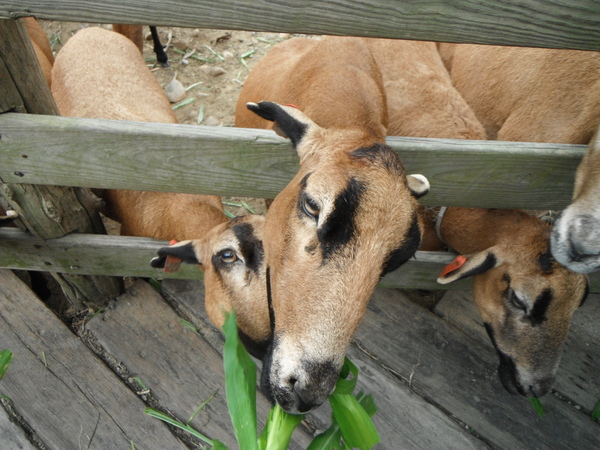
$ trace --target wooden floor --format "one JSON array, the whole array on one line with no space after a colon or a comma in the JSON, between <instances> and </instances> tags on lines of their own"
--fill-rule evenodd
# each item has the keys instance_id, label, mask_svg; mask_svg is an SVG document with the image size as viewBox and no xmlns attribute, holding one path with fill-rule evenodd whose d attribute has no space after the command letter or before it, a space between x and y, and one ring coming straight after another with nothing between
<instances>
[{"instance_id":1,"label":"wooden floor","mask_svg":"<svg viewBox=\"0 0 600 450\"><path fill-rule=\"evenodd\" d=\"M236 449L225 402L224 381L221 356L222 338L204 319L202 288L198 282L171 280L163 282L162 296L146 282L138 279L120 299L80 329L78 335L65 326L12 272L0 269L0 349L6 348L16 354L7 374L0 383L3 407L0 411L0 449L164 449L197 448L190 437L175 433L161 422L144 414L144 407L151 406L170 412L185 422L202 402L214 394L213 400L192 421L190 425ZM542 399L546 417L540 419L528 400L507 394L501 386L496 376L497 357L483 329L468 292L447 292L433 313L410 301L403 291L377 289L348 356L360 368L359 387L374 396L380 410L374 419L382 439L379 449L600 449L600 423L591 419L591 412L600 398L600 295L593 295L576 314L564 352L555 391ZM310 416L296 432L291 448L306 449L312 432L327 427L330 413L325 406ZM257 400L260 420L264 422L269 406L262 397ZM193 332L181 319L194 324L201 334Z\"/></svg>"}]
</instances>

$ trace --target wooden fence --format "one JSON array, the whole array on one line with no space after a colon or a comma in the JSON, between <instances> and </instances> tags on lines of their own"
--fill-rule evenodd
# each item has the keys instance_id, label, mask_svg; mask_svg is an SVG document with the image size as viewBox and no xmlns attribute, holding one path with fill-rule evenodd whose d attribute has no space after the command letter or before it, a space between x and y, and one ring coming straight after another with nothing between
<instances>
[{"instance_id":1,"label":"wooden fence","mask_svg":"<svg viewBox=\"0 0 600 450\"><path fill-rule=\"evenodd\" d=\"M0 159L0 193L6 203L17 204L33 234L14 229L0 229L0 267L49 271L70 275L166 276L148 265L150 259L165 241L93 234L93 224L83 234L79 225L53 227L67 214L72 197L79 212L86 208L78 190L66 200L47 186L92 187L182 192L271 198L277 194L294 175L299 164L289 144L270 131L68 118L42 114L57 114L50 95L43 82L21 29L10 20L0 20L0 112ZM353 35L460 42L600 50L600 3L595 0L509 0L502 2L443 0L437 2L377 0L334 2L319 0L309 2L241 0L153 1L83 1L63 0L44 2L4 0L0 5L0 19L11 19L31 15L41 19L106 23L129 23L296 33ZM568 145L389 137L388 142L399 153L409 172L426 174L432 183L432 191L422 200L425 204L508 208L563 209L570 201L575 170L586 148L582 146ZM417 252L416 258L382 280L384 286L433 289L442 287L434 282L441 267L453 258L447 253ZM185 267L170 277L197 278L200 272L194 267ZM600 291L600 277L592 276L592 291ZM464 289L470 281L443 286ZM35 225L40 210L47 225ZM36 113L26 115L9 111Z\"/></svg>"}]
</instances>

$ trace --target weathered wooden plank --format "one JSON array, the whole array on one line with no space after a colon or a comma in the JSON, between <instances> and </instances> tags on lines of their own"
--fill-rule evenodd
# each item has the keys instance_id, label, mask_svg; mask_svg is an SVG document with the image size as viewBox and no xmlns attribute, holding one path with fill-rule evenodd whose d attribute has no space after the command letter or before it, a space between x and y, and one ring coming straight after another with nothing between
<instances>
[{"instance_id":1,"label":"weathered wooden plank","mask_svg":"<svg viewBox=\"0 0 600 450\"><path fill-rule=\"evenodd\" d=\"M591 412L600 398L600 362L596 359L600 352L600 336L597 329L595 334L588 332L589 326L582 322L583 316L596 323L600 323L600 295L591 295L581 309L575 313L564 348L554 390L558 392L576 404L582 406L584 411ZM489 347L489 351L493 351L492 343L486 333L478 310L474 302L472 291L457 291L446 294L434 309L435 313Z\"/></svg>"},{"instance_id":2,"label":"weathered wooden plank","mask_svg":"<svg viewBox=\"0 0 600 450\"><path fill-rule=\"evenodd\" d=\"M340 2L318 0L305 4L289 0L277 2L276 7L268 2L241 0L208 0L172 1L168 4L160 1L131 0L126 3L106 0L101 2L64 0L49 2L34 2L30 0L5 0L0 6L0 17L9 18L32 15L41 19L110 23L131 23L191 27L216 28L295 33L355 35L508 45L541 46L595 50L600 48L600 17L598 4L592 0L557 0L550 2L539 0L506 0L500 5L493 2L471 2L467 0L442 0L432 3L415 0L392 2L388 0L351 0Z\"/></svg>"},{"instance_id":3,"label":"weathered wooden plank","mask_svg":"<svg viewBox=\"0 0 600 450\"><path fill-rule=\"evenodd\" d=\"M16 87L4 62L0 58L0 113L4 113L9 111L21 113L26 111L21 97L17 93Z\"/></svg>"},{"instance_id":4,"label":"weathered wooden plank","mask_svg":"<svg viewBox=\"0 0 600 450\"><path fill-rule=\"evenodd\" d=\"M200 405L214 394L214 398L195 417L191 425L211 438L218 439L232 449L237 446L226 403L225 382L221 355L207 342L180 322L180 318L148 283L138 280L113 306L87 324L87 328L106 352L122 363L141 380L162 407L169 410L185 422ZM271 405L262 395L257 395L257 414L259 418L259 431L263 426ZM294 434L294 442L291 448L306 448L311 438L300 430Z\"/></svg>"},{"instance_id":5,"label":"weathered wooden plank","mask_svg":"<svg viewBox=\"0 0 600 450\"><path fill-rule=\"evenodd\" d=\"M159 248L168 245L168 242L147 238L83 234L79 233L71 234L59 239L42 240L13 228L0 228L0 267L15 269L58 272L79 275L99 275L191 279L202 279L202 273L197 267L183 264L178 272L166 273L161 270L152 268L148 262L156 255ZM440 285L435 281L443 268L455 258L454 254L443 252L419 252L401 268L386 275L380 282L381 287L402 287L408 289L435 289L458 290L470 289L470 280L464 280L446 285ZM600 292L600 272L590 274L590 288L592 292Z\"/></svg>"},{"instance_id":6,"label":"weathered wooden plank","mask_svg":"<svg viewBox=\"0 0 600 450\"><path fill-rule=\"evenodd\" d=\"M15 356L7 373L0 384L1 393L10 398L14 409L36 433L39 439L49 448L61 449L90 448L131 448L131 441L139 448L184 448L183 444L171 434L165 425L143 413L145 405L131 390L75 337L71 331L10 271L0 270L0 325L3 347L12 351Z\"/></svg>"},{"instance_id":7,"label":"weathered wooden plank","mask_svg":"<svg viewBox=\"0 0 600 450\"><path fill-rule=\"evenodd\" d=\"M0 179L6 183L26 183L212 194L272 199L294 176L298 167L298 160L288 141L276 136L273 131L171 124L158 124L13 114L3 114L0 118L2 160ZM431 192L422 199L423 204L433 205L541 209L561 209L570 203L575 170L585 152L585 146L490 141L440 140L422 138L390 137L388 142L399 154L409 172L426 174L432 185Z\"/></svg>"},{"instance_id":8,"label":"weathered wooden plank","mask_svg":"<svg viewBox=\"0 0 600 450\"><path fill-rule=\"evenodd\" d=\"M56 238L75 231L84 232L104 232L98 213L98 204L90 201L91 197L84 189L68 187L50 186L36 186L21 183L22 179L9 186L3 183L0 176L0 206L5 207L9 206L19 213L19 221L32 233L42 238ZM7 95L12 99L19 96L26 111L31 114L58 114L58 110L42 72L27 32L21 20L0 20L0 61L13 83L3 83L3 89L13 89ZM61 287L73 311L85 310L86 304L101 305L122 291L119 280L107 278L82 276L74 277L66 274L61 276L53 275ZM0 127L0 139L2 131Z\"/></svg>"},{"instance_id":9,"label":"weathered wooden plank","mask_svg":"<svg viewBox=\"0 0 600 450\"><path fill-rule=\"evenodd\" d=\"M377 289L355 338L358 346L411 384L417 392L423 392L433 404L441 408L471 429L494 448L541 448L564 449L597 447L600 425L582 412L569 407L552 395L541 399L546 413L544 419L540 418L526 399L508 394L501 386L496 373L497 362L495 353L486 346L469 337L430 312L402 298L393 290Z\"/></svg>"},{"instance_id":10,"label":"weathered wooden plank","mask_svg":"<svg viewBox=\"0 0 600 450\"><path fill-rule=\"evenodd\" d=\"M482 448L482 443L440 411L392 375L384 368L373 362L369 356L356 348L350 348L348 355L360 371L358 384L355 392L363 391L374 396L378 409L374 422L381 437L381 448L403 448L454 449ZM202 283L178 280L165 280L162 284L162 292L180 311L184 309L186 318L201 328L204 336L216 331L209 321L204 310L204 289ZM313 419L324 427L330 424L330 410L326 404L312 412L309 420Z\"/></svg>"},{"instance_id":11,"label":"weathered wooden plank","mask_svg":"<svg viewBox=\"0 0 600 450\"><path fill-rule=\"evenodd\" d=\"M0 407L0 441L5 449L34 450L35 448L28 440L22 428L21 428L16 424L10 421L10 419L6 411Z\"/></svg>"},{"instance_id":12,"label":"weathered wooden plank","mask_svg":"<svg viewBox=\"0 0 600 450\"><path fill-rule=\"evenodd\" d=\"M5 64L12 79L16 85L26 110L31 114L58 114L58 109L55 103L34 51L33 47L22 21L6 20L0 20L0 58Z\"/></svg>"}]
</instances>

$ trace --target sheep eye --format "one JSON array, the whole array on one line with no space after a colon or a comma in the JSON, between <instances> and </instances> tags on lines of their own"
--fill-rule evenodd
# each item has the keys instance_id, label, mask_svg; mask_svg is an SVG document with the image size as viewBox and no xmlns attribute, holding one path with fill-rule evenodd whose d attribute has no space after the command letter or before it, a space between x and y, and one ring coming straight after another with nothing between
<instances>
[{"instance_id":1,"label":"sheep eye","mask_svg":"<svg viewBox=\"0 0 600 450\"><path fill-rule=\"evenodd\" d=\"M226 249L222 251L221 251L219 256L223 262L229 264L233 263L238 260L237 254L232 250L230 249Z\"/></svg>"},{"instance_id":2,"label":"sheep eye","mask_svg":"<svg viewBox=\"0 0 600 450\"><path fill-rule=\"evenodd\" d=\"M522 311L525 312L527 311L527 305L521 300L518 297L512 289L511 289L509 293L509 301L511 305L517 309Z\"/></svg>"},{"instance_id":3,"label":"sheep eye","mask_svg":"<svg viewBox=\"0 0 600 450\"><path fill-rule=\"evenodd\" d=\"M316 203L315 201L308 197L305 197L302 204L303 208L303 211L310 217L317 220L320 212L319 206Z\"/></svg>"}]
</instances>

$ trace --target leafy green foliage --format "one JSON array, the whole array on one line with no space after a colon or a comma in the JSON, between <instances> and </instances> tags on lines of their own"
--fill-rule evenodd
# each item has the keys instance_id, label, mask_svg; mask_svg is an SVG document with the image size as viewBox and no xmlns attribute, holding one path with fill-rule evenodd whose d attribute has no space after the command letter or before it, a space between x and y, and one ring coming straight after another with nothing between
<instances>
[{"instance_id":1,"label":"leafy green foliage","mask_svg":"<svg viewBox=\"0 0 600 450\"><path fill-rule=\"evenodd\" d=\"M227 316L223 329L226 339L223 355L224 362L227 402L236 437L241 450L285 450L289 444L293 433L305 416L288 414L278 405L272 407L261 435L257 438L256 401L256 366L239 339L235 316L234 312ZM329 398L332 409L332 424L328 430L315 438L308 450L369 449L381 440L371 419L377 410L373 397L360 392L355 396L353 393L358 379L358 368L346 358L334 391ZM144 412L188 432L218 450L227 449L220 441L210 439L189 425L192 418L185 424L157 410L147 408ZM199 409L208 403L209 399L203 403Z\"/></svg>"},{"instance_id":2,"label":"leafy green foliage","mask_svg":"<svg viewBox=\"0 0 600 450\"><path fill-rule=\"evenodd\" d=\"M529 399L539 416L543 418L545 414L544 411L543 407L539 398L533 397L529 398Z\"/></svg>"},{"instance_id":3,"label":"leafy green foliage","mask_svg":"<svg viewBox=\"0 0 600 450\"><path fill-rule=\"evenodd\" d=\"M226 339L223 353L228 407L238 442L241 449L258 449L257 438L256 403L256 366L241 342L238 335L235 313L233 312L227 316L223 328Z\"/></svg>"},{"instance_id":4,"label":"leafy green foliage","mask_svg":"<svg viewBox=\"0 0 600 450\"><path fill-rule=\"evenodd\" d=\"M592 417L597 420L600 420L600 400L596 405L592 413Z\"/></svg>"},{"instance_id":5,"label":"leafy green foliage","mask_svg":"<svg viewBox=\"0 0 600 450\"><path fill-rule=\"evenodd\" d=\"M6 349L1 352L0 353L0 380L2 379L8 369L9 366L13 358L13 353Z\"/></svg>"}]
</instances>

